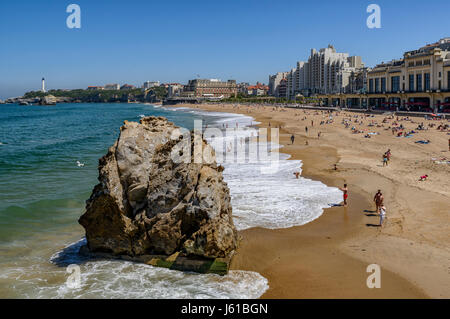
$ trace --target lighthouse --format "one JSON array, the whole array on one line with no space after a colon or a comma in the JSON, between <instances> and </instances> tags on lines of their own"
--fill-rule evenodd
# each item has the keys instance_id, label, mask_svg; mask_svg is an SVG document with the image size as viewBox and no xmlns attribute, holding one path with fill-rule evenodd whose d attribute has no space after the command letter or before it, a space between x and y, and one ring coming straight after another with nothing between
<instances>
[{"instance_id":1,"label":"lighthouse","mask_svg":"<svg viewBox=\"0 0 450 319\"><path fill-rule=\"evenodd\" d=\"M45 78L42 78L42 86L41 91L44 93L46 93L45 86Z\"/></svg>"}]
</instances>

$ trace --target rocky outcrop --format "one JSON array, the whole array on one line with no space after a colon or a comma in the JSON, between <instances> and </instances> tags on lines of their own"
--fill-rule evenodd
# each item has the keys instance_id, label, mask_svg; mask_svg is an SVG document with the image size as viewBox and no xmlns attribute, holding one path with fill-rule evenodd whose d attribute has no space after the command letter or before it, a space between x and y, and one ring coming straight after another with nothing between
<instances>
[{"instance_id":1,"label":"rocky outcrop","mask_svg":"<svg viewBox=\"0 0 450 319\"><path fill-rule=\"evenodd\" d=\"M222 176L223 168L212 161L208 164L204 163L194 163L194 137L199 141L206 153L214 155L214 151L202 138L191 133L183 134L175 125L160 117L149 117L141 119L140 123L126 121L121 128L120 136L105 156L99 160L99 181L86 205L86 211L78 221L86 230L87 245L90 252L107 253L117 256L174 255L213 258L228 258L237 247L237 233L232 218L229 190Z\"/></svg>"},{"instance_id":2,"label":"rocky outcrop","mask_svg":"<svg viewBox=\"0 0 450 319\"><path fill-rule=\"evenodd\" d=\"M39 103L41 105L56 105L56 100L55 96L51 95L47 95L47 96L42 97Z\"/></svg>"}]
</instances>

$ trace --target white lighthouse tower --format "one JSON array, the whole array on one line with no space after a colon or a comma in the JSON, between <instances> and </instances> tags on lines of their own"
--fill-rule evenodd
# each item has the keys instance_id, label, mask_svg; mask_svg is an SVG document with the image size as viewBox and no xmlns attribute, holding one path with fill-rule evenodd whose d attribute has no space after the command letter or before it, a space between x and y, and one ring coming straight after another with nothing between
<instances>
[{"instance_id":1,"label":"white lighthouse tower","mask_svg":"<svg viewBox=\"0 0 450 319\"><path fill-rule=\"evenodd\" d=\"M46 93L45 86L45 78L42 78L42 86L41 91L44 93Z\"/></svg>"}]
</instances>

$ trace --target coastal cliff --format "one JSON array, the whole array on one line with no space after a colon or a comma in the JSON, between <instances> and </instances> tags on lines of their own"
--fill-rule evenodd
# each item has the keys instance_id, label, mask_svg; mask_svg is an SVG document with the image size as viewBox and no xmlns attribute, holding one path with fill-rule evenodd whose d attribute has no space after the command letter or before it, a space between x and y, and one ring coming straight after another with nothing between
<instances>
[{"instance_id":1,"label":"coastal cliff","mask_svg":"<svg viewBox=\"0 0 450 319\"><path fill-rule=\"evenodd\" d=\"M149 117L140 119L140 123L126 121L121 128L120 136L105 156L99 160L99 183L94 189L79 222L86 230L87 247L90 253L105 253L115 257L122 256L156 265L155 256L166 262L166 257L175 255L175 259L190 258L210 259L221 258L228 260L233 254L237 246L237 232L233 222L229 191L222 175L223 167L216 165L215 158L209 163L193 163L194 138L201 141L202 149L209 149L209 154L214 154L212 148L199 136L195 137L193 132L182 135L178 127L161 117Z\"/></svg>"}]
</instances>

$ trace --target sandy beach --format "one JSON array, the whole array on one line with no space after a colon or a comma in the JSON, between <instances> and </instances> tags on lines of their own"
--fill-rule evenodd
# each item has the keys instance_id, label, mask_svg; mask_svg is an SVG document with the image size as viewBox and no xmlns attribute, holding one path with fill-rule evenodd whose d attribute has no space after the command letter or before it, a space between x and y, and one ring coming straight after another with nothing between
<instances>
[{"instance_id":1,"label":"sandy beach","mask_svg":"<svg viewBox=\"0 0 450 319\"><path fill-rule=\"evenodd\" d=\"M251 116L260 123L260 127L272 128L281 126L280 135L281 152L290 154L293 160L303 160L302 177L321 181L330 186L341 187L347 182L349 190L348 207L331 207L318 219L304 226L274 230L255 228L241 231L242 240L238 252L233 261L232 269L252 270L260 273L269 280L270 288L262 298L450 298L450 231L449 227L450 197L449 179L450 175L449 133L436 129L442 122L445 126L449 121L433 121L420 118L390 118L384 114L367 117L363 114L348 112L333 113L332 119L327 112L298 109L276 109L271 107L218 104L203 105L176 105L180 107L200 108L204 110L237 113ZM380 218L375 214L374 195L378 189L382 190L387 211L387 220L383 227L377 227ZM369 264L378 264L381 268L381 289L369 289L365 283L370 274L365 271ZM383 167L382 156L389 149L393 152L388 166ZM428 175L427 181L418 181L422 175ZM416 130L420 123L424 124L425 130ZM404 129L393 132L391 128L400 126ZM290 138L293 133L296 139L292 146ZM421 145L416 141L430 141ZM404 137L410 131L416 132ZM401 131L403 137L397 137Z\"/></svg>"}]
</instances>

